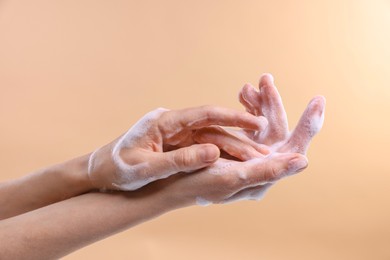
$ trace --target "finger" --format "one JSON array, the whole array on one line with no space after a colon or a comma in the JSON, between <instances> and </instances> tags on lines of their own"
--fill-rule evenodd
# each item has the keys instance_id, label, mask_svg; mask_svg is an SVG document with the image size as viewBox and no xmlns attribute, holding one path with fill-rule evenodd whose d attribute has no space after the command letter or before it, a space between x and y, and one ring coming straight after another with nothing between
<instances>
[{"instance_id":1,"label":"finger","mask_svg":"<svg viewBox=\"0 0 390 260\"><path fill-rule=\"evenodd\" d=\"M260 93L257 91L255 89L251 84L248 83L244 85L239 94L239 100L241 104L245 107L246 111L254 115L258 116L262 116L261 107L261 100ZM247 136L253 140L255 139L256 131L250 130L244 130Z\"/></svg>"},{"instance_id":2,"label":"finger","mask_svg":"<svg viewBox=\"0 0 390 260\"><path fill-rule=\"evenodd\" d=\"M251 187L255 185L259 185L268 182L273 182L287 176L297 173L307 167L308 163L307 158L301 154L295 153L275 153L262 158L258 158L250 160L251 161L242 162L243 168L242 170L236 173L241 180L246 183L246 187Z\"/></svg>"},{"instance_id":3,"label":"finger","mask_svg":"<svg viewBox=\"0 0 390 260\"><path fill-rule=\"evenodd\" d=\"M250 114L255 114L254 111L254 109L252 105L245 99L243 95L243 91L246 91L243 89L249 88L247 87L252 87L248 84L247 85L246 83L240 91L238 96L239 100L239 102L243 105L247 112L252 113Z\"/></svg>"},{"instance_id":4,"label":"finger","mask_svg":"<svg viewBox=\"0 0 390 260\"><path fill-rule=\"evenodd\" d=\"M324 121L325 103L326 103L325 98L321 96L317 96L311 100L303 114L300 119L295 129L291 135L288 141L279 151L284 151L295 152L305 154L312 138L321 130Z\"/></svg>"},{"instance_id":5,"label":"finger","mask_svg":"<svg viewBox=\"0 0 390 260\"><path fill-rule=\"evenodd\" d=\"M239 94L239 100L241 104L245 107L248 112L252 114L257 116L261 116L262 115L261 110L261 102L260 93L256 91L254 87L250 84L248 83L244 85Z\"/></svg>"},{"instance_id":6,"label":"finger","mask_svg":"<svg viewBox=\"0 0 390 260\"><path fill-rule=\"evenodd\" d=\"M255 158L261 157L265 154L270 153L264 147L249 139L239 138L220 127L208 127L197 130L193 136L194 140L199 143L211 143L217 146L222 150L234 157L244 161L249 160Z\"/></svg>"},{"instance_id":7,"label":"finger","mask_svg":"<svg viewBox=\"0 0 390 260\"><path fill-rule=\"evenodd\" d=\"M265 155L268 155L271 151L269 147L269 146L256 142L255 139L252 138L247 135L244 131L235 129L223 128L224 129L230 133L230 134L235 136L244 142L247 142L255 148L256 150ZM264 118L264 122L266 122L266 123L262 129L265 129L261 131L257 131L255 137L264 132L268 124L268 122L265 117L262 117L262 116L258 118Z\"/></svg>"},{"instance_id":8,"label":"finger","mask_svg":"<svg viewBox=\"0 0 390 260\"><path fill-rule=\"evenodd\" d=\"M191 172L203 168L212 164L219 158L220 153L219 148L212 144L198 144L164 153L156 153L145 150L141 150L138 159L132 158L123 159L120 157L116 159L116 163L121 170L118 174L118 180L112 184L114 188L127 191L136 190L156 180L163 179L180 172ZM148 158L147 162L144 158Z\"/></svg>"},{"instance_id":9,"label":"finger","mask_svg":"<svg viewBox=\"0 0 390 260\"><path fill-rule=\"evenodd\" d=\"M261 77L259 85L262 104L262 112L269 122L268 128L263 138L266 142L272 143L283 140L287 137L288 133L288 125L287 116L280 96L273 82L273 78L271 74L265 74Z\"/></svg>"},{"instance_id":10,"label":"finger","mask_svg":"<svg viewBox=\"0 0 390 260\"><path fill-rule=\"evenodd\" d=\"M181 110L169 111L163 115L160 121L160 128L165 129L163 130L179 131L186 128L191 129L197 129L208 126L214 125L239 127L246 129L259 130L261 127L262 121L255 116L249 113L221 107L213 106L204 106L202 107L192 108Z\"/></svg>"},{"instance_id":11,"label":"finger","mask_svg":"<svg viewBox=\"0 0 390 260\"><path fill-rule=\"evenodd\" d=\"M246 188L240 191L239 191L230 197L224 200L222 203L230 203L238 201L247 200L254 200L258 201L262 199L265 195L265 194L273 185L273 183L265 183L265 184L252 187Z\"/></svg>"},{"instance_id":12,"label":"finger","mask_svg":"<svg viewBox=\"0 0 390 260\"><path fill-rule=\"evenodd\" d=\"M155 174L159 179L168 177L173 174L180 172L189 172L197 170L203 168L212 164L219 158L220 154L219 148L212 144L198 144L164 153L159 154L155 162L150 166L156 169L153 174Z\"/></svg>"}]
</instances>

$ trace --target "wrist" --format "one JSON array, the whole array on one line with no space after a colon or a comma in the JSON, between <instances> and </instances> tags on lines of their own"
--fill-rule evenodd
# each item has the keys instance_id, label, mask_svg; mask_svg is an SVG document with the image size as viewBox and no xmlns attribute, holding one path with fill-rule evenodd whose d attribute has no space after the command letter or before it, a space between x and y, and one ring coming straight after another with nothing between
<instances>
[{"instance_id":1,"label":"wrist","mask_svg":"<svg viewBox=\"0 0 390 260\"><path fill-rule=\"evenodd\" d=\"M64 177L69 187L73 194L80 194L88 192L94 189L92 184L88 175L88 165L90 154L85 154L87 155L80 156L60 164L58 167L60 167L60 171Z\"/></svg>"},{"instance_id":2,"label":"wrist","mask_svg":"<svg viewBox=\"0 0 390 260\"><path fill-rule=\"evenodd\" d=\"M166 211L171 211L176 209L190 206L195 205L195 199L189 194L185 191L180 188L180 181L181 183L180 173L177 174L168 178L156 181L140 189L143 192L147 192L153 196L158 200L160 205L163 205Z\"/></svg>"}]
</instances>

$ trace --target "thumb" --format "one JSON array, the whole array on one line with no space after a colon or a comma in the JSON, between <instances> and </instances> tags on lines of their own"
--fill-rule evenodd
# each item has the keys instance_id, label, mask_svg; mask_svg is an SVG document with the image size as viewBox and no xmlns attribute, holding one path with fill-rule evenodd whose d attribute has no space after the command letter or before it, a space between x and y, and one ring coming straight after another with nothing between
<instances>
[{"instance_id":1,"label":"thumb","mask_svg":"<svg viewBox=\"0 0 390 260\"><path fill-rule=\"evenodd\" d=\"M262 184L266 182L273 182L285 177L295 174L303 170L308 166L308 162L306 157L300 154L296 153L275 153L263 158L258 158L250 160L246 162L249 167L247 170L247 176L249 180L250 185L258 184Z\"/></svg>"},{"instance_id":2,"label":"thumb","mask_svg":"<svg viewBox=\"0 0 390 260\"><path fill-rule=\"evenodd\" d=\"M281 155L279 158L275 158L273 163L278 165L273 167L275 168L273 169L279 169L278 176L277 177L281 178L293 175L302 171L308 166L308 161L307 157L301 154L297 153L289 153L291 154L286 154L286 156Z\"/></svg>"},{"instance_id":3,"label":"thumb","mask_svg":"<svg viewBox=\"0 0 390 260\"><path fill-rule=\"evenodd\" d=\"M182 148L176 150L164 153L163 156L165 156L168 163L167 167L172 168L166 170L168 171L182 172L181 171L187 172L197 170L212 164L219 158L220 154L219 148L212 144L197 144Z\"/></svg>"}]
</instances>

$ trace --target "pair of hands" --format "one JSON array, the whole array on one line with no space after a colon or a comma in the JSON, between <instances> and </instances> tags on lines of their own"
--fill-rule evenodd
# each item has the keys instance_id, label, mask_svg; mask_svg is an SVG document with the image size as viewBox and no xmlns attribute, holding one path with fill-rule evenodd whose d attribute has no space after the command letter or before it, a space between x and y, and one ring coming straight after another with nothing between
<instances>
[{"instance_id":1,"label":"pair of hands","mask_svg":"<svg viewBox=\"0 0 390 260\"><path fill-rule=\"evenodd\" d=\"M242 89L238 98L248 112L242 112L224 108L209 106L180 110L157 109L145 115L125 134L91 154L88 169L89 178L94 188L121 190L158 190L164 193L173 201L188 205L196 203L203 205L211 203L223 203L246 199L260 199L268 188L276 181L286 176L297 173L307 167L307 159L304 155L314 135L321 129L324 116L325 99L321 96L313 98L307 107L294 131L290 132L288 128L287 116L271 75L265 73L260 80L258 92L253 86L246 84ZM239 127L243 130L224 129L223 126Z\"/></svg>"}]
</instances>

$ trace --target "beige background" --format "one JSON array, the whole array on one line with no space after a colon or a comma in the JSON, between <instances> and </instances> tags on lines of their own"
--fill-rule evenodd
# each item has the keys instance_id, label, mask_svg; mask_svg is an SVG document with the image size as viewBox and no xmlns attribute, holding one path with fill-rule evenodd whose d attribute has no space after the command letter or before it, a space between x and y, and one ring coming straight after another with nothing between
<instances>
[{"instance_id":1,"label":"beige background","mask_svg":"<svg viewBox=\"0 0 390 260\"><path fill-rule=\"evenodd\" d=\"M311 97L319 93L327 96L327 112L324 129L312 144L309 154L310 166L304 173L281 182L260 203L246 202L224 206L194 207L176 211L90 246L70 255L65 259L107 258L130 259L390 259L390 172L389 168L390 54L390 2L386 0L300 1L118 1L75 0L61 1L20 1L0 0L0 155L2 180L23 175L35 169L91 151L122 133L146 112L156 107L180 108L205 104L214 104L241 109L236 94L245 81L256 84L262 72L273 73L289 114L292 128Z\"/></svg>"}]
</instances>

